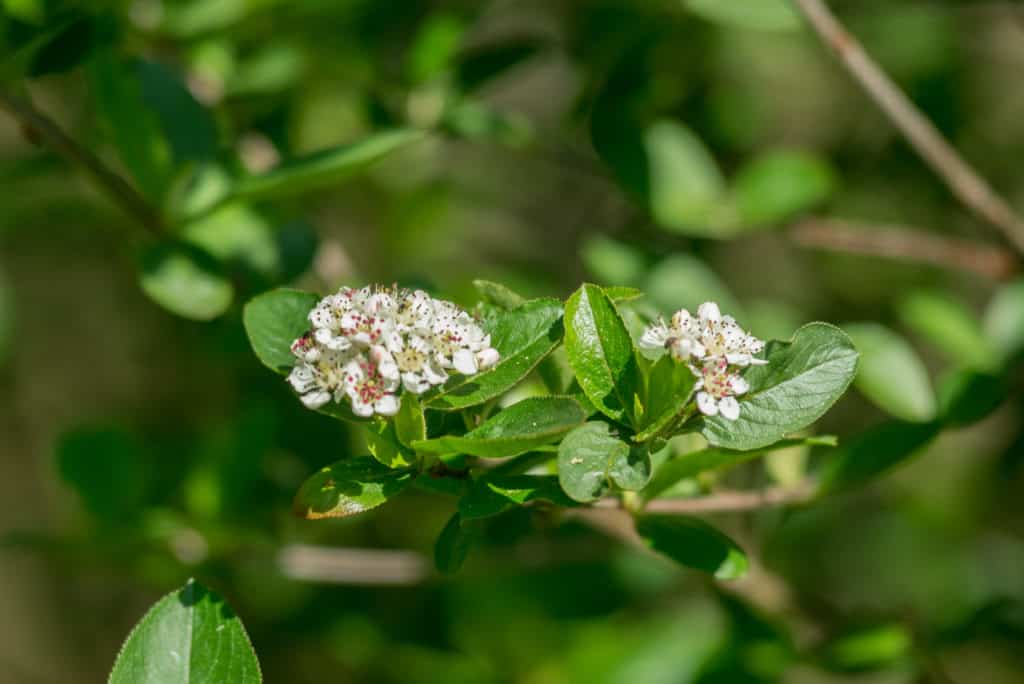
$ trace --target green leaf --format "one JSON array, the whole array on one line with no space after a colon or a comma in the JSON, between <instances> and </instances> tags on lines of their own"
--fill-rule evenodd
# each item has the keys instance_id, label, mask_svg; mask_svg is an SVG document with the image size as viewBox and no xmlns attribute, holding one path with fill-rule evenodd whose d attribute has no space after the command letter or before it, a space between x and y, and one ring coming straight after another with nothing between
<instances>
[{"instance_id":1,"label":"green leaf","mask_svg":"<svg viewBox=\"0 0 1024 684\"><path fill-rule=\"evenodd\" d=\"M644 500L652 500L681 480L694 477L703 472L734 466L760 457L770 452L802 446L837 446L835 436L817 436L815 437L782 440L763 449L743 451L713 447L707 448L681 455L666 462L656 469L654 475L642 492Z\"/></svg>"},{"instance_id":2,"label":"green leaf","mask_svg":"<svg viewBox=\"0 0 1024 684\"><path fill-rule=\"evenodd\" d=\"M528 375L561 341L563 333L561 303L552 299L531 300L512 310L499 313L493 320L485 321L483 327L491 336L491 344L500 353L500 360L494 367L472 376L456 376L436 395L424 401L424 407L445 411L458 410L484 403L508 391Z\"/></svg>"},{"instance_id":3,"label":"green leaf","mask_svg":"<svg viewBox=\"0 0 1024 684\"><path fill-rule=\"evenodd\" d=\"M650 271L644 288L649 298L660 310L673 312L682 308L688 309L692 312L696 311L700 304L709 301L717 302L724 311L728 311L738 318L743 316L743 308L729 289L714 272L701 260L689 254L673 254L655 265Z\"/></svg>"},{"instance_id":4,"label":"green leaf","mask_svg":"<svg viewBox=\"0 0 1024 684\"><path fill-rule=\"evenodd\" d=\"M581 257L587 269L599 282L611 285L640 285L646 273L647 265L642 254L633 247L601 235L588 239L582 248Z\"/></svg>"},{"instance_id":5,"label":"green leaf","mask_svg":"<svg viewBox=\"0 0 1024 684\"><path fill-rule=\"evenodd\" d=\"M417 32L406 57L406 69L410 82L419 83L431 79L445 72L455 57L465 29L465 22L455 14L443 11L437 11L426 18Z\"/></svg>"},{"instance_id":6,"label":"green leaf","mask_svg":"<svg viewBox=\"0 0 1024 684\"><path fill-rule=\"evenodd\" d=\"M485 280L473 280L473 284L483 300L488 303L503 309L508 310L514 309L524 304L527 300L507 287L501 284Z\"/></svg>"},{"instance_id":7,"label":"green leaf","mask_svg":"<svg viewBox=\"0 0 1024 684\"><path fill-rule=\"evenodd\" d=\"M655 220L660 226L676 233L704 237L716 237L731 231L734 220L725 192L725 183L715 160L699 138L686 126L670 120L663 120L650 125L645 134L645 146L649 167L649 195L650 209Z\"/></svg>"},{"instance_id":8,"label":"green leaf","mask_svg":"<svg viewBox=\"0 0 1024 684\"><path fill-rule=\"evenodd\" d=\"M940 410L940 419L946 426L963 426L973 424L987 417L999 407L1008 398L1009 390L1005 377L974 371L967 368L954 371L944 378L939 388Z\"/></svg>"},{"instance_id":9,"label":"green leaf","mask_svg":"<svg viewBox=\"0 0 1024 684\"><path fill-rule=\"evenodd\" d=\"M647 483L651 474L650 456L645 447L633 447L612 434L610 426L606 423L594 421L576 428L563 439L558 451L559 484L571 499L584 503L595 501L603 495L613 483L623 489L633 491L643 488Z\"/></svg>"},{"instance_id":10,"label":"green leaf","mask_svg":"<svg viewBox=\"0 0 1024 684\"><path fill-rule=\"evenodd\" d=\"M501 43L485 45L466 52L459 56L456 72L457 80L461 90L467 93L472 91L536 54L543 45L537 39L516 37Z\"/></svg>"},{"instance_id":11,"label":"green leaf","mask_svg":"<svg viewBox=\"0 0 1024 684\"><path fill-rule=\"evenodd\" d=\"M227 204L186 224L181 231L182 238L203 249L223 262L239 262L255 272L269 278L276 276L280 268L280 258L275 231L268 219L246 204Z\"/></svg>"},{"instance_id":12,"label":"green leaf","mask_svg":"<svg viewBox=\"0 0 1024 684\"><path fill-rule=\"evenodd\" d=\"M391 469L369 456L361 456L342 460L323 468L304 482L294 499L294 510L296 514L307 519L315 519L345 517L377 507L404 490L413 481L413 471L409 469Z\"/></svg>"},{"instance_id":13,"label":"green leaf","mask_svg":"<svg viewBox=\"0 0 1024 684\"><path fill-rule=\"evenodd\" d=\"M919 334L959 364L983 370L992 370L998 365L999 355L984 335L976 318L959 302L941 293L924 291L911 294L900 303L899 312L905 324Z\"/></svg>"},{"instance_id":14,"label":"green leaf","mask_svg":"<svg viewBox=\"0 0 1024 684\"><path fill-rule=\"evenodd\" d=\"M277 289L259 295L248 302L243 309L243 323L254 353L266 367L281 375L287 375L296 362L291 350L292 343L311 329L308 315L319 299L314 294L288 289Z\"/></svg>"},{"instance_id":15,"label":"green leaf","mask_svg":"<svg viewBox=\"0 0 1024 684\"><path fill-rule=\"evenodd\" d=\"M727 26L739 28L761 30L788 30L800 27L800 18L787 0L745 0L741 2L717 0L684 0L686 6L689 10L707 20Z\"/></svg>"},{"instance_id":16,"label":"green leaf","mask_svg":"<svg viewBox=\"0 0 1024 684\"><path fill-rule=\"evenodd\" d=\"M165 138L169 142L175 162L180 165L189 162L202 162L212 160L218 153L218 131L212 114L197 101L185 84L181 75L164 64L151 61L138 61L135 65L135 76L141 85L141 93L144 106L156 114Z\"/></svg>"},{"instance_id":17,"label":"green leaf","mask_svg":"<svg viewBox=\"0 0 1024 684\"><path fill-rule=\"evenodd\" d=\"M888 328L876 323L844 324L843 329L850 335L860 355L860 363L854 383L857 389L877 405L895 417L903 420L921 422L934 419L936 411L935 396L924 364L906 340Z\"/></svg>"},{"instance_id":18,"label":"green leaf","mask_svg":"<svg viewBox=\"0 0 1024 684\"><path fill-rule=\"evenodd\" d=\"M863 484L914 456L940 432L939 423L911 423L891 421L861 434L841 448L834 458L830 460L821 477L820 494L826 494Z\"/></svg>"},{"instance_id":19,"label":"green leaf","mask_svg":"<svg viewBox=\"0 0 1024 684\"><path fill-rule=\"evenodd\" d=\"M109 678L109 684L186 684L194 682L230 682L234 684L257 684L262 681L259 664L248 637L241 622L223 598L190 579L183 588L164 597L155 604L132 630L118 655Z\"/></svg>"},{"instance_id":20,"label":"green leaf","mask_svg":"<svg viewBox=\"0 0 1024 684\"><path fill-rule=\"evenodd\" d=\"M46 39L35 44L28 64L27 75L34 78L46 75L69 71L85 61L100 46L114 42L116 26L107 16L93 16L82 14L77 14L53 32L45 31Z\"/></svg>"},{"instance_id":21,"label":"green leaf","mask_svg":"<svg viewBox=\"0 0 1024 684\"><path fill-rule=\"evenodd\" d=\"M733 182L733 196L742 223L749 226L770 225L779 224L813 208L828 199L833 192L836 184L835 174L830 166L817 156L799 151L776 151L762 155L740 170Z\"/></svg>"},{"instance_id":22,"label":"green leaf","mask_svg":"<svg viewBox=\"0 0 1024 684\"><path fill-rule=\"evenodd\" d=\"M644 296L644 294L640 289L631 287L621 286L613 286L603 288L605 293L612 301L616 303L633 301Z\"/></svg>"},{"instance_id":23,"label":"green leaf","mask_svg":"<svg viewBox=\"0 0 1024 684\"><path fill-rule=\"evenodd\" d=\"M399 411L395 416L393 420L396 436L400 444L412 448L414 443L426 439L426 430L425 417L421 406L416 396L408 392L402 393Z\"/></svg>"},{"instance_id":24,"label":"green leaf","mask_svg":"<svg viewBox=\"0 0 1024 684\"><path fill-rule=\"evenodd\" d=\"M576 400L565 397L533 397L521 401L503 410L476 428L462 436L445 436L435 439L413 442L416 451L441 454L453 454L457 453L485 458L504 458L528 452L539 446L557 441L561 436L583 423L588 416Z\"/></svg>"},{"instance_id":25,"label":"green leaf","mask_svg":"<svg viewBox=\"0 0 1024 684\"><path fill-rule=\"evenodd\" d=\"M566 329L565 344L569 362L584 393L602 413L615 420L627 420L632 409L638 371L631 338L614 304L601 288L595 285L584 284L567 300L565 311Z\"/></svg>"},{"instance_id":26,"label":"green leaf","mask_svg":"<svg viewBox=\"0 0 1024 684\"><path fill-rule=\"evenodd\" d=\"M436 542L434 549L435 566L439 572L446 574L453 574L461 568L472 546L478 539L482 531L481 525L477 522L464 520L459 513L455 513L449 520Z\"/></svg>"},{"instance_id":27,"label":"green leaf","mask_svg":"<svg viewBox=\"0 0 1024 684\"><path fill-rule=\"evenodd\" d=\"M877 670L897 667L912 656L913 636L903 624L892 624L863 629L843 636L830 643L826 650L826 658L833 668L851 671Z\"/></svg>"},{"instance_id":28,"label":"green leaf","mask_svg":"<svg viewBox=\"0 0 1024 684\"><path fill-rule=\"evenodd\" d=\"M701 432L711 445L740 450L750 450L767 446L810 425L824 414L844 393L856 374L858 354L848 336L837 327L824 323L811 323L798 329L790 342L771 341L764 352L768 364L749 367L744 375L750 384L751 390L740 398L740 417L732 422L721 416L705 417L701 420Z\"/></svg>"},{"instance_id":29,"label":"green leaf","mask_svg":"<svg viewBox=\"0 0 1024 684\"><path fill-rule=\"evenodd\" d=\"M557 476L524 474L516 475L489 475L475 481L459 504L459 511L463 520L468 521L497 515L510 509L535 501L544 501L566 507L577 506L576 502L566 496L561 487Z\"/></svg>"},{"instance_id":30,"label":"green leaf","mask_svg":"<svg viewBox=\"0 0 1024 684\"><path fill-rule=\"evenodd\" d=\"M987 338L1000 353L1003 359L1008 359L1024 350L1024 280L1018 280L1000 288L990 302L984 316L984 331Z\"/></svg>"},{"instance_id":31,"label":"green leaf","mask_svg":"<svg viewBox=\"0 0 1024 684\"><path fill-rule=\"evenodd\" d=\"M105 133L112 141L123 163L142 192L151 199L161 199L169 181L172 171L172 151L163 134L158 115L144 104L140 82L130 64L118 61L111 52L104 52L91 61L87 70L89 87L95 102L97 116Z\"/></svg>"},{"instance_id":32,"label":"green leaf","mask_svg":"<svg viewBox=\"0 0 1024 684\"><path fill-rule=\"evenodd\" d=\"M638 442L644 442L655 436L677 417L691 398L697 379L687 365L674 361L670 355L665 354L646 372L646 396L644 402L644 418L639 432L633 439Z\"/></svg>"},{"instance_id":33,"label":"green leaf","mask_svg":"<svg viewBox=\"0 0 1024 684\"><path fill-rule=\"evenodd\" d=\"M14 345L15 314L14 307L14 298L11 289L6 280L2 271L0 271L0 368L4 365Z\"/></svg>"},{"instance_id":34,"label":"green leaf","mask_svg":"<svg viewBox=\"0 0 1024 684\"><path fill-rule=\"evenodd\" d=\"M153 246L143 252L140 258L140 285L144 293L167 310L186 318L205 321L218 317L228 309L234 296L234 288L223 273L219 264L209 255L196 247L182 243L162 243Z\"/></svg>"},{"instance_id":35,"label":"green leaf","mask_svg":"<svg viewBox=\"0 0 1024 684\"><path fill-rule=\"evenodd\" d=\"M239 180L230 197L254 200L267 200L311 191L336 185L361 171L374 162L396 150L422 139L425 135L422 131L406 129L378 132L363 140L288 161L268 172Z\"/></svg>"},{"instance_id":36,"label":"green leaf","mask_svg":"<svg viewBox=\"0 0 1024 684\"><path fill-rule=\"evenodd\" d=\"M115 428L90 427L75 430L61 436L56 449L57 470L64 481L75 489L86 509L105 523L125 523L138 522L131 516L139 510L144 494L143 449L130 434Z\"/></svg>"},{"instance_id":37,"label":"green leaf","mask_svg":"<svg viewBox=\"0 0 1024 684\"><path fill-rule=\"evenodd\" d=\"M713 574L716 578L726 580L737 579L746 574L748 563L746 555L736 543L720 531L699 519L685 516L665 515L641 515L636 520L636 530L647 546L681 564Z\"/></svg>"},{"instance_id":38,"label":"green leaf","mask_svg":"<svg viewBox=\"0 0 1024 684\"><path fill-rule=\"evenodd\" d=\"M400 468L408 466L415 461L415 454L413 450L400 442L396 430L396 425L394 421L377 418L367 426L367 447L373 457L379 462L389 468ZM405 395L402 399L403 404L409 395Z\"/></svg>"}]
</instances>

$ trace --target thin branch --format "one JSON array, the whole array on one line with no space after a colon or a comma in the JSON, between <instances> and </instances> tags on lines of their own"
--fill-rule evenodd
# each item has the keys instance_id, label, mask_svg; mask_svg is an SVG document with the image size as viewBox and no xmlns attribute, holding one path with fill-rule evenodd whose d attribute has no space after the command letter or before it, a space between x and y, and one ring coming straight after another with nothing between
<instances>
[{"instance_id":1,"label":"thin branch","mask_svg":"<svg viewBox=\"0 0 1024 684\"><path fill-rule=\"evenodd\" d=\"M825 44L831 48L848 71L951 190L970 210L1002 231L1019 252L1024 253L1024 223L1009 204L971 167L903 92L866 53L861 45L841 24L823 0L795 0L796 5Z\"/></svg>"},{"instance_id":2,"label":"thin branch","mask_svg":"<svg viewBox=\"0 0 1024 684\"><path fill-rule=\"evenodd\" d=\"M104 164L101 160L70 137L50 118L40 111L29 101L5 92L0 92L0 106L21 124L28 133L39 137L57 152L79 167L127 213L139 221L145 229L159 236L165 232L163 221L147 200L120 176Z\"/></svg>"},{"instance_id":3,"label":"thin branch","mask_svg":"<svg viewBox=\"0 0 1024 684\"><path fill-rule=\"evenodd\" d=\"M752 491L721 490L707 496L679 499L655 499L647 503L643 508L644 512L689 514L739 512L751 511L769 507L802 503L808 501L814 494L815 488L813 482L807 481L796 486L784 487L774 487ZM620 509L621 503L617 498L607 498L597 502L596 507L603 509Z\"/></svg>"},{"instance_id":4,"label":"thin branch","mask_svg":"<svg viewBox=\"0 0 1024 684\"><path fill-rule=\"evenodd\" d=\"M410 551L403 551L326 547L301 544L291 544L281 549L276 561L283 575L296 580L326 583L364 585L415 585L425 580L429 574L429 564L421 554Z\"/></svg>"},{"instance_id":5,"label":"thin branch","mask_svg":"<svg viewBox=\"0 0 1024 684\"><path fill-rule=\"evenodd\" d=\"M895 226L868 226L844 220L815 217L804 220L788 230L789 237L799 246L899 260L931 264L946 269L965 271L996 280L1006 279L1018 272L1018 261L1013 253L999 246L943 236L928 232Z\"/></svg>"}]
</instances>

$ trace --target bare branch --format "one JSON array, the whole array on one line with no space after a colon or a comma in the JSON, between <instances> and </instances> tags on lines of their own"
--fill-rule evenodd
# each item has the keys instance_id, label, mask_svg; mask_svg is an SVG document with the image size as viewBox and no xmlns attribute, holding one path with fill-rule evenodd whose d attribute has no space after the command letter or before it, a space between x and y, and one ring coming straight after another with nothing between
<instances>
[{"instance_id":1,"label":"bare branch","mask_svg":"<svg viewBox=\"0 0 1024 684\"><path fill-rule=\"evenodd\" d=\"M0 92L0 108L5 110L22 125L28 134L38 136L57 152L81 168L125 211L140 222L145 229L157 235L166 232L161 217L139 193L119 175L109 168L98 158L67 135L53 120L37 109L30 101L5 92Z\"/></svg>"},{"instance_id":2,"label":"bare branch","mask_svg":"<svg viewBox=\"0 0 1024 684\"><path fill-rule=\"evenodd\" d=\"M931 264L946 269L965 271L996 280L1008 279L1018 271L1018 261L1013 253L999 246L943 236L928 232L895 226L868 226L844 220L815 217L800 222L789 230L788 236L800 246L883 258Z\"/></svg>"},{"instance_id":3,"label":"bare branch","mask_svg":"<svg viewBox=\"0 0 1024 684\"><path fill-rule=\"evenodd\" d=\"M1000 230L1019 252L1024 253L1024 223L1009 204L967 163L937 129L870 57L856 39L841 24L823 0L795 0L796 5L825 44L831 48L848 71L964 205L976 214Z\"/></svg>"},{"instance_id":4,"label":"bare branch","mask_svg":"<svg viewBox=\"0 0 1024 684\"><path fill-rule=\"evenodd\" d=\"M416 552L351 548L324 547L301 544L294 544L283 547L277 557L278 565L285 576L297 580L326 583L365 585L416 585L428 577L428 563L423 556Z\"/></svg>"}]
</instances>

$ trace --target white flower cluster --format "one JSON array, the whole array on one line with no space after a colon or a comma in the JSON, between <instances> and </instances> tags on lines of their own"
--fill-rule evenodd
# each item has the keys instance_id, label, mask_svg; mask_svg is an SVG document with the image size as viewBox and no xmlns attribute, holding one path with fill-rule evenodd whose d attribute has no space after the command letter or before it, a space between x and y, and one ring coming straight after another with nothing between
<instances>
[{"instance_id":1,"label":"white flower cluster","mask_svg":"<svg viewBox=\"0 0 1024 684\"><path fill-rule=\"evenodd\" d=\"M706 302L700 306L696 318L685 309L676 312L667 326L661 319L646 329L640 341L640 347L650 350L667 350L677 361L686 362L697 378L697 404L700 411L707 416L721 415L728 420L738 419L740 407L736 397L749 391L749 385L737 369L752 365L760 365L768 362L754 357L765 348L761 340L745 332L731 316L723 316L716 303Z\"/></svg>"},{"instance_id":2,"label":"white flower cluster","mask_svg":"<svg viewBox=\"0 0 1024 684\"><path fill-rule=\"evenodd\" d=\"M287 378L308 408L317 409L331 401L339 403L347 396L356 415L366 417L374 415L391 416L398 412L400 390L420 394L447 381L450 372L471 375L497 364L500 354L490 346L490 339L469 314L450 302L432 298L426 292L368 286L360 289L344 288L322 299L310 313L311 331L293 342L291 349L298 361Z\"/></svg>"}]
</instances>

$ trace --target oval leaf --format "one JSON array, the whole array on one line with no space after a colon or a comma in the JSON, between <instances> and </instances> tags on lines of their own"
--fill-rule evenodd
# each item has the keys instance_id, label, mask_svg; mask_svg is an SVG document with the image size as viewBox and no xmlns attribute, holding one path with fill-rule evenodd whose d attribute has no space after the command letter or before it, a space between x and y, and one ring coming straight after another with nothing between
<instances>
[{"instance_id":1,"label":"oval leaf","mask_svg":"<svg viewBox=\"0 0 1024 684\"><path fill-rule=\"evenodd\" d=\"M287 375L296 361L291 351L291 344L310 329L308 315L319 299L314 294L288 289L278 289L258 295L246 304L243 311L243 322L253 351L263 364L278 374Z\"/></svg>"},{"instance_id":2,"label":"oval leaf","mask_svg":"<svg viewBox=\"0 0 1024 684\"><path fill-rule=\"evenodd\" d=\"M856 374L858 355L849 336L835 326L824 323L812 323L799 328L790 342L771 341L764 354L769 364L749 367L744 375L751 387L749 393L740 398L740 417L732 422L720 416L702 418L701 433L714 446L743 450L762 448L807 427L823 415L847 389Z\"/></svg>"},{"instance_id":3,"label":"oval leaf","mask_svg":"<svg viewBox=\"0 0 1024 684\"><path fill-rule=\"evenodd\" d=\"M824 201L831 195L835 185L834 173L828 164L814 155L796 151L775 151L757 158L737 174L733 187L734 197L741 220L745 225L752 226L778 224L812 208Z\"/></svg>"},{"instance_id":4,"label":"oval leaf","mask_svg":"<svg viewBox=\"0 0 1024 684\"><path fill-rule=\"evenodd\" d=\"M447 436L436 439L413 442L415 450L431 453L448 454L458 453L486 458L500 458L519 455L542 445L551 443L586 420L587 414L577 401L565 397L536 397L523 400L505 409L473 430L461 436Z\"/></svg>"},{"instance_id":5,"label":"oval leaf","mask_svg":"<svg viewBox=\"0 0 1024 684\"><path fill-rule=\"evenodd\" d=\"M334 185L348 178L384 156L398 149L424 137L424 133L416 130L399 130L379 132L363 140L288 161L267 173L248 177L238 181L230 197L262 200L296 194Z\"/></svg>"},{"instance_id":6,"label":"oval leaf","mask_svg":"<svg viewBox=\"0 0 1024 684\"><path fill-rule=\"evenodd\" d=\"M379 506L406 488L414 480L411 469L393 470L369 456L360 456L339 461L322 469L304 482L296 496L293 507L296 515L309 519L336 518L357 514Z\"/></svg>"},{"instance_id":7,"label":"oval leaf","mask_svg":"<svg viewBox=\"0 0 1024 684\"><path fill-rule=\"evenodd\" d=\"M882 325L873 323L846 324L843 329L851 336L860 354L860 363L854 384L862 393L881 408L895 417L910 421L922 422L934 418L936 411L936 400L925 366L908 342L896 333Z\"/></svg>"},{"instance_id":8,"label":"oval leaf","mask_svg":"<svg viewBox=\"0 0 1024 684\"><path fill-rule=\"evenodd\" d=\"M650 548L665 555L683 565L710 573L719 579L729 580L740 578L746 573L748 566L747 556L733 540L715 528L699 519L685 516L665 515L642 515L636 519L636 531Z\"/></svg>"},{"instance_id":9,"label":"oval leaf","mask_svg":"<svg viewBox=\"0 0 1024 684\"><path fill-rule=\"evenodd\" d=\"M435 566L440 573L451 574L457 572L463 564L472 546L477 540L482 532L480 524L476 522L464 520L459 513L455 513L449 520L436 541L434 549L434 556Z\"/></svg>"},{"instance_id":10,"label":"oval leaf","mask_svg":"<svg viewBox=\"0 0 1024 684\"><path fill-rule=\"evenodd\" d=\"M586 503L596 500L606 492L612 483L626 490L638 490L645 486L650 479L651 469L649 454L645 448L633 447L611 434L610 426L606 423L595 421L576 428L563 439L558 451L559 484L572 500Z\"/></svg>"},{"instance_id":11,"label":"oval leaf","mask_svg":"<svg viewBox=\"0 0 1024 684\"><path fill-rule=\"evenodd\" d=\"M156 603L133 629L119 653L108 680L109 684L188 684L194 682L229 682L233 684L257 684L262 681L259 664L243 626L221 597L191 580L182 589L166 596Z\"/></svg>"},{"instance_id":12,"label":"oval leaf","mask_svg":"<svg viewBox=\"0 0 1024 684\"><path fill-rule=\"evenodd\" d=\"M234 295L234 288L222 271L219 264L210 256L196 247L178 243L165 243L154 246L143 253L140 260L140 285L145 294L166 309L185 318L204 321L213 319L225 312L230 305Z\"/></svg>"},{"instance_id":13,"label":"oval leaf","mask_svg":"<svg viewBox=\"0 0 1024 684\"><path fill-rule=\"evenodd\" d=\"M500 353L500 360L494 367L472 376L456 376L439 394L424 401L424 407L446 411L462 409L483 403L506 392L528 375L562 341L562 305L554 299L538 299L529 301L513 310L501 312L493 319L484 323L484 328L491 336L491 344Z\"/></svg>"},{"instance_id":14,"label":"oval leaf","mask_svg":"<svg viewBox=\"0 0 1024 684\"><path fill-rule=\"evenodd\" d=\"M628 419L628 410L632 406L638 371L631 338L623 321L611 300L599 286L584 283L566 302L566 349L568 358L581 388L598 410L614 420Z\"/></svg>"},{"instance_id":15,"label":"oval leaf","mask_svg":"<svg viewBox=\"0 0 1024 684\"><path fill-rule=\"evenodd\" d=\"M563 491L556 476L524 474L520 475L490 475L475 481L470 489L459 502L459 510L463 520L472 520L493 516L515 507L524 505L533 501L545 501L561 506L568 507L577 505L575 501L567 497Z\"/></svg>"}]
</instances>

